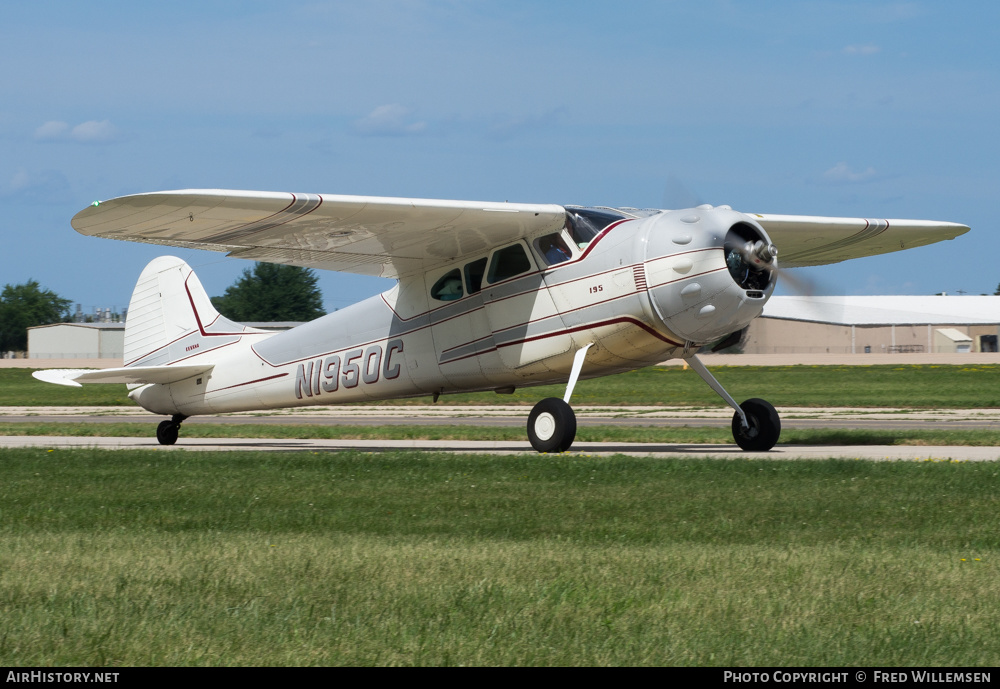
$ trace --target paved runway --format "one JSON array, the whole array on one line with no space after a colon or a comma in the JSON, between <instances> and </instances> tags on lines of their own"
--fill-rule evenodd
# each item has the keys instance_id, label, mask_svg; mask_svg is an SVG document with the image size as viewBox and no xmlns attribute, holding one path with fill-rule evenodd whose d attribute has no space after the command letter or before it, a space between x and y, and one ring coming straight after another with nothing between
<instances>
[{"instance_id":1,"label":"paved runway","mask_svg":"<svg viewBox=\"0 0 1000 689\"><path fill-rule=\"evenodd\" d=\"M477 416L446 418L433 418L409 415L350 417L313 417L308 420L279 417L213 416L195 417L185 420L184 424L267 425L293 425L297 424L355 426L467 426L490 427L525 427L527 413L522 417L493 417ZM856 429L860 430L959 429L987 429L1000 430L1000 422L982 419L936 419L932 420L905 418L893 419L809 419L781 418L782 429ZM578 419L578 426L649 427L730 427L731 419L692 417L666 418L630 418L594 416ZM148 415L144 418L117 416L90 417L82 416L41 416L0 416L0 422L23 423L84 423L99 424L148 422L152 427L162 418Z\"/></svg>"},{"instance_id":2,"label":"paved runway","mask_svg":"<svg viewBox=\"0 0 1000 689\"><path fill-rule=\"evenodd\" d=\"M175 446L161 446L152 438L67 437L63 436L0 436L0 447L143 449L171 452L184 451L299 451L326 452L348 450L375 452L406 450L437 452L507 454L534 454L543 462L545 455L537 455L526 441L371 440L275 439L217 439L181 438ZM767 453L747 453L732 445L631 443L609 442L581 442L575 444L569 454L605 456L615 454L625 454L654 458L678 457L776 459L812 459L839 458L894 461L1000 461L1000 447L977 447L955 446L937 447L915 446L780 446Z\"/></svg>"},{"instance_id":3,"label":"paved runway","mask_svg":"<svg viewBox=\"0 0 1000 689\"><path fill-rule=\"evenodd\" d=\"M191 417L184 424L296 424L385 426L408 425L428 426L451 425L501 427L524 427L529 410L529 406L378 406L347 405L339 407L323 407ZM957 409L935 410L779 407L783 429L805 428L899 430L927 428L940 429L1000 429L1000 409ZM688 407L603 407L575 406L579 426L639 426L662 427L697 426L730 427L733 412L727 407L692 408ZM90 423L149 423L154 426L161 419L137 407L0 407L0 422L25 423L85 422Z\"/></svg>"},{"instance_id":4,"label":"paved runway","mask_svg":"<svg viewBox=\"0 0 1000 689\"><path fill-rule=\"evenodd\" d=\"M177 446L161 447L153 437L160 418L135 407L9 407L0 409L1 422L148 423L151 434L144 438L25 436L1 436L0 447L74 447L79 448L154 449L166 451L249 450L328 452L350 449L371 452L398 450L535 454L526 441L345 440L211 439L184 438L183 431ZM189 418L184 424L210 423L232 424L387 425L463 425L524 427L529 408L522 406L483 407L434 405L386 407L362 406L326 407L259 413L245 413ZM621 453L650 457L742 457L783 459L839 457L881 460L1000 461L1000 447L854 446L781 446L767 453L745 453L734 445L720 445L600 442L577 442L571 453L597 455ZM977 428L1000 429L1000 410L930 410L817 408L781 408L783 428L946 429ZM723 407L695 409L685 407L580 407L576 409L580 426L608 425L623 426L730 426L733 412Z\"/></svg>"}]
</instances>

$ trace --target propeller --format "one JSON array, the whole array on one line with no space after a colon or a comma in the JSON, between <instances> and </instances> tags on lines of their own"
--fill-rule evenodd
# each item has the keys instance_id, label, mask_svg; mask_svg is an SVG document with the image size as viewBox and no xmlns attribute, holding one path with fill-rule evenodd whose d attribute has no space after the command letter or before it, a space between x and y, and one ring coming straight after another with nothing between
<instances>
[{"instance_id":1,"label":"propeller","mask_svg":"<svg viewBox=\"0 0 1000 689\"><path fill-rule=\"evenodd\" d=\"M744 260L747 266L755 266L756 270L766 270L780 278L790 291L799 296L810 297L815 296L819 290L815 281L789 269L781 268L776 260L778 249L772 244L765 244L762 240L746 242L737 252ZM665 182L663 196L664 207L675 209L696 207L703 202L700 194L689 187L675 174L667 174Z\"/></svg>"},{"instance_id":2,"label":"propeller","mask_svg":"<svg viewBox=\"0 0 1000 689\"><path fill-rule=\"evenodd\" d=\"M751 270L762 271L768 271L787 283L791 290L801 296L810 297L815 296L817 289L815 281L794 273L789 269L780 267L777 260L778 250L774 244L766 244L762 239L755 242L748 241L736 251Z\"/></svg>"},{"instance_id":3,"label":"propeller","mask_svg":"<svg viewBox=\"0 0 1000 689\"><path fill-rule=\"evenodd\" d=\"M818 291L818 285L816 280L806 277L800 273L797 273L791 269L776 267L774 269L781 280L786 283L790 290L798 296L809 297L817 296Z\"/></svg>"}]
</instances>

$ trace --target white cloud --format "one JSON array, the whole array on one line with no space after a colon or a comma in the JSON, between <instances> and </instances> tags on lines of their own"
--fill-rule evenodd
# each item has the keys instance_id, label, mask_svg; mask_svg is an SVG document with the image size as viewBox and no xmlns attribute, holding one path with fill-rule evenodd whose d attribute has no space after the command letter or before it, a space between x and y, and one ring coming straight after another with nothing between
<instances>
[{"instance_id":1,"label":"white cloud","mask_svg":"<svg viewBox=\"0 0 1000 689\"><path fill-rule=\"evenodd\" d=\"M79 142L107 142L113 140L116 134L116 130L109 120L104 120L100 121L90 121L79 124L73 128L70 135L75 140Z\"/></svg>"},{"instance_id":2,"label":"white cloud","mask_svg":"<svg viewBox=\"0 0 1000 689\"><path fill-rule=\"evenodd\" d=\"M849 55L859 55L864 56L873 55L879 53L881 49L880 46L872 44L866 44L862 45L856 44L850 45L843 48L843 53Z\"/></svg>"},{"instance_id":3,"label":"white cloud","mask_svg":"<svg viewBox=\"0 0 1000 689\"><path fill-rule=\"evenodd\" d=\"M91 120L71 127L68 123L60 121L49 121L37 128L34 135L35 139L41 141L75 141L81 143L106 143L114 140L118 132L109 120L95 121Z\"/></svg>"},{"instance_id":4,"label":"white cloud","mask_svg":"<svg viewBox=\"0 0 1000 689\"><path fill-rule=\"evenodd\" d=\"M70 129L69 125L65 122L59 121L49 121L36 129L34 137L38 140L53 140L62 139L66 137Z\"/></svg>"},{"instance_id":5,"label":"white cloud","mask_svg":"<svg viewBox=\"0 0 1000 689\"><path fill-rule=\"evenodd\" d=\"M840 184L862 183L870 180L875 177L876 173L875 169L870 166L863 171L859 172L853 171L845 162L841 162L823 173L823 179L829 183Z\"/></svg>"},{"instance_id":6,"label":"white cloud","mask_svg":"<svg viewBox=\"0 0 1000 689\"><path fill-rule=\"evenodd\" d=\"M354 128L360 134L372 136L400 136L418 134L426 130L426 122L420 121L412 121L411 117L413 110L398 104L389 104L376 107L369 115L354 122Z\"/></svg>"}]
</instances>

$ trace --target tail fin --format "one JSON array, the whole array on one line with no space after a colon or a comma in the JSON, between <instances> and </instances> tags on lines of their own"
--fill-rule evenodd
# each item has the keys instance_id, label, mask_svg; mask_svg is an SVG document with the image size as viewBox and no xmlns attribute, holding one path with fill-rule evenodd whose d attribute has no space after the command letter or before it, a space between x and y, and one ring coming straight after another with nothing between
<instances>
[{"instance_id":1,"label":"tail fin","mask_svg":"<svg viewBox=\"0 0 1000 689\"><path fill-rule=\"evenodd\" d=\"M244 334L261 331L237 324L221 316L215 308L194 272L183 260L172 256L163 256L153 260L142 271L131 298L127 315L124 339L124 366L163 366L170 365L235 342Z\"/></svg>"}]
</instances>

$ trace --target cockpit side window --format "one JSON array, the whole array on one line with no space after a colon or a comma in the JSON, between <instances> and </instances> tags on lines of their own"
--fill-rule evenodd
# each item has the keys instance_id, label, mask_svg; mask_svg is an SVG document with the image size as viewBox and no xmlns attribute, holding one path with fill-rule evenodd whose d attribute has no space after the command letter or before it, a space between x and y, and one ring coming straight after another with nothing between
<instances>
[{"instance_id":1,"label":"cockpit side window","mask_svg":"<svg viewBox=\"0 0 1000 689\"><path fill-rule=\"evenodd\" d=\"M456 268L443 275L434 285L431 289L430 293L433 298L440 301L450 301L460 299L463 295L461 271Z\"/></svg>"},{"instance_id":2,"label":"cockpit side window","mask_svg":"<svg viewBox=\"0 0 1000 689\"><path fill-rule=\"evenodd\" d=\"M546 263L551 266L568 260L572 257L572 253L561 233L553 233L539 238L534 241L534 245L536 250L544 259Z\"/></svg>"},{"instance_id":3,"label":"cockpit side window","mask_svg":"<svg viewBox=\"0 0 1000 689\"><path fill-rule=\"evenodd\" d=\"M625 218L626 216L607 211L588 208L567 208L565 227L579 248L585 247L595 236L612 223Z\"/></svg>"},{"instance_id":4,"label":"cockpit side window","mask_svg":"<svg viewBox=\"0 0 1000 689\"><path fill-rule=\"evenodd\" d=\"M465 279L467 292L471 295L479 292L482 287L482 281L486 270L487 260L487 256L469 263L464 266Z\"/></svg>"},{"instance_id":5,"label":"cockpit side window","mask_svg":"<svg viewBox=\"0 0 1000 689\"><path fill-rule=\"evenodd\" d=\"M488 283L493 284L531 270L532 265L523 245L519 243L495 251L491 260L487 276Z\"/></svg>"}]
</instances>

